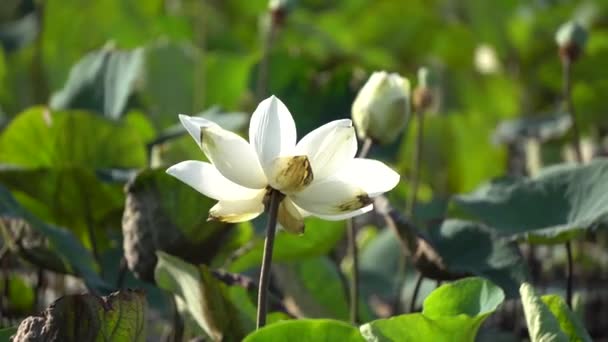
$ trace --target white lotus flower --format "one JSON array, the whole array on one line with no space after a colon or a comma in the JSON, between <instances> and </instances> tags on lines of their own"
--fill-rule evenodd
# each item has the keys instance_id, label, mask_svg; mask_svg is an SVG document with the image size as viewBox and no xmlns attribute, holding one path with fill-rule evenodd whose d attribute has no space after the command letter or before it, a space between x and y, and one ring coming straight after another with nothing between
<instances>
[{"instance_id":1,"label":"white lotus flower","mask_svg":"<svg viewBox=\"0 0 608 342\"><path fill-rule=\"evenodd\" d=\"M351 120L346 119L333 121L309 133L296 144L296 127L290 112L278 98L272 96L260 103L251 118L249 130L249 142L232 132L223 129L218 125L206 119L179 115L180 121L199 145L211 163L199 161L184 161L169 168L166 172L205 195L219 201L210 209L209 218L225 222L240 222L255 218L264 211L267 193L273 188L285 195L279 207L278 221L286 229L292 232L303 232L303 218L312 215L330 220L343 220L372 210L372 198L394 188L399 180L399 175L380 161L355 158L357 143Z\"/></svg>"}]
</instances>

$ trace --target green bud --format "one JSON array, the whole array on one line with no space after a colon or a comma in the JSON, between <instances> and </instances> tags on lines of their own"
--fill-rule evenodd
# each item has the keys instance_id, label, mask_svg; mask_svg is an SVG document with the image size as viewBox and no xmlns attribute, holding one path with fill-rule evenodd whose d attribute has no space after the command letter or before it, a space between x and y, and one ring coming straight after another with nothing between
<instances>
[{"instance_id":1,"label":"green bud","mask_svg":"<svg viewBox=\"0 0 608 342\"><path fill-rule=\"evenodd\" d=\"M394 141L405 127L410 113L410 84L408 80L398 74L383 71L379 72L374 72L366 83L359 92L352 106L352 118L360 139L370 138L377 142L384 144L388 144Z\"/></svg>"},{"instance_id":2,"label":"green bud","mask_svg":"<svg viewBox=\"0 0 608 342\"><path fill-rule=\"evenodd\" d=\"M574 60L578 57L584 48L586 43L588 34L585 28L575 21L569 21L561 26L556 33L555 39L560 49L560 53L562 57Z\"/></svg>"}]
</instances>

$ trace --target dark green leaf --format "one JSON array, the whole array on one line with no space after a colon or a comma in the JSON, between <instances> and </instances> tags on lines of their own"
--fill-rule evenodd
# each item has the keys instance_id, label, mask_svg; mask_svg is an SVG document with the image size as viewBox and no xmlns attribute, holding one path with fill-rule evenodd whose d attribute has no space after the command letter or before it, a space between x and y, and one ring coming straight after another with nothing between
<instances>
[{"instance_id":1,"label":"dark green leaf","mask_svg":"<svg viewBox=\"0 0 608 342\"><path fill-rule=\"evenodd\" d=\"M15 337L15 341L28 340L28 336L40 336L41 340L48 341L52 340L69 342L84 341L119 342L145 342L146 318L146 303L144 293L137 291L126 290L113 293L106 297L98 297L90 294L65 296L59 299L38 316L30 316L21 323Z\"/></svg>"},{"instance_id":2,"label":"dark green leaf","mask_svg":"<svg viewBox=\"0 0 608 342\"><path fill-rule=\"evenodd\" d=\"M325 319L303 319L297 320L280 322L267 326L247 336L243 342L273 342L296 341L305 342L330 341L353 342L363 342L364 340L356 328L344 322L340 321Z\"/></svg>"},{"instance_id":3,"label":"dark green leaf","mask_svg":"<svg viewBox=\"0 0 608 342\"><path fill-rule=\"evenodd\" d=\"M168 252L192 263L210 263L220 254L224 255L237 248L252 236L251 228L246 225L233 225L207 220L209 210L214 204L213 200L202 195L184 183L166 174L164 169L146 169L139 173L136 177L126 188L127 195L122 224L126 259L130 267L141 279L152 280L156 259L155 251L159 250Z\"/></svg>"},{"instance_id":4,"label":"dark green leaf","mask_svg":"<svg viewBox=\"0 0 608 342\"><path fill-rule=\"evenodd\" d=\"M17 331L18 327L10 327L8 328L0 329L0 342L8 342L12 340L10 339Z\"/></svg>"},{"instance_id":5,"label":"dark green leaf","mask_svg":"<svg viewBox=\"0 0 608 342\"><path fill-rule=\"evenodd\" d=\"M15 195L20 203L38 217L46 222L67 228L81 240L87 246L91 247L92 243L88 234L88 229L94 230L98 249L103 249L107 244L106 227L111 224L117 225L120 221L124 199L123 192L120 185L112 185L104 184L98 180L91 170L79 168L9 169L0 169L0 181L8 187Z\"/></svg>"},{"instance_id":6,"label":"dark green leaf","mask_svg":"<svg viewBox=\"0 0 608 342\"><path fill-rule=\"evenodd\" d=\"M315 318L327 317L345 320L347 320L349 309L343 285L337 267L326 257L319 257L300 260L292 263L278 264L273 265L273 277L282 293L286 296L292 298L299 311L306 317Z\"/></svg>"},{"instance_id":7,"label":"dark green leaf","mask_svg":"<svg viewBox=\"0 0 608 342\"><path fill-rule=\"evenodd\" d=\"M51 167L80 166L91 169L104 168L136 168L146 165L146 154L145 143L140 135L142 131L141 123L128 120L121 122L113 122L103 117L80 111L53 112L43 107L34 107L18 115L0 135L0 162L33 168L38 167Z\"/></svg>"},{"instance_id":8,"label":"dark green leaf","mask_svg":"<svg viewBox=\"0 0 608 342\"><path fill-rule=\"evenodd\" d=\"M487 278L504 290L508 297L517 297L520 284L528 278L528 271L516 243L499 237L488 228L478 223L458 220L446 220L438 227L429 230L429 238L432 244L436 249L450 271L458 273L468 273Z\"/></svg>"},{"instance_id":9,"label":"dark green leaf","mask_svg":"<svg viewBox=\"0 0 608 342\"><path fill-rule=\"evenodd\" d=\"M345 227L342 222L327 221L315 218L310 218L305 221L306 226L306 230L304 234L300 235L295 235L284 232L278 232L274 247L273 260L277 262L284 261L296 261L304 258L324 255L330 251L343 236ZM263 240L258 240L253 248L235 261L230 267L231 271L238 272L257 266L261 264L263 247Z\"/></svg>"},{"instance_id":10,"label":"dark green leaf","mask_svg":"<svg viewBox=\"0 0 608 342\"><path fill-rule=\"evenodd\" d=\"M50 107L55 110L81 109L99 113L113 119L118 119L125 111L129 97L134 92L136 83L142 75L144 59L143 49L136 49L132 51L122 51L108 47L91 52L81 59L72 68L67 81L62 90L52 95Z\"/></svg>"},{"instance_id":11,"label":"dark green leaf","mask_svg":"<svg viewBox=\"0 0 608 342\"><path fill-rule=\"evenodd\" d=\"M189 314L196 323L213 341L228 340L240 340L245 335L240 321L237 310L228 298L227 288L214 278L205 266L198 268L166 253L157 252L158 260L155 272L155 278L158 286L173 293L186 308Z\"/></svg>"},{"instance_id":12,"label":"dark green leaf","mask_svg":"<svg viewBox=\"0 0 608 342\"><path fill-rule=\"evenodd\" d=\"M97 266L92 256L69 231L43 222L20 206L6 189L0 185L0 216L3 220L1 227L5 235L10 234L13 246L24 258L38 265L60 272L75 274L83 277L88 286L98 289L107 289L107 285L103 282L97 274ZM11 222L17 223L15 229L6 226Z\"/></svg>"},{"instance_id":13,"label":"dark green leaf","mask_svg":"<svg viewBox=\"0 0 608 342\"><path fill-rule=\"evenodd\" d=\"M597 160L587 165L581 166L570 164L563 164L545 169L537 176L531 179L506 179L494 181L481 187L473 193L453 197L454 212L477 218L494 229L502 236L530 237L545 242L558 242L567 240L582 230L594 228L608 219L608 160Z\"/></svg>"}]
</instances>

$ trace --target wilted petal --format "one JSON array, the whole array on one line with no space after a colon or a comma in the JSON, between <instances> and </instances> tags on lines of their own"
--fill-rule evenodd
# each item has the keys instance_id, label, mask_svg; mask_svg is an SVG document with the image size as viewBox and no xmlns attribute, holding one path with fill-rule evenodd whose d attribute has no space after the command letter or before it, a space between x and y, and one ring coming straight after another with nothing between
<instances>
[{"instance_id":1,"label":"wilted petal","mask_svg":"<svg viewBox=\"0 0 608 342\"><path fill-rule=\"evenodd\" d=\"M307 156L295 156L291 157L281 157L277 158L269 165L268 180L271 187L287 194L302 190L313 181L313 172Z\"/></svg>"},{"instance_id":2,"label":"wilted petal","mask_svg":"<svg viewBox=\"0 0 608 342\"><path fill-rule=\"evenodd\" d=\"M224 177L238 184L249 188L258 189L264 188L268 184L255 152L250 144L240 136L232 132L222 129L218 125L202 129L202 149L208 158Z\"/></svg>"},{"instance_id":3,"label":"wilted petal","mask_svg":"<svg viewBox=\"0 0 608 342\"><path fill-rule=\"evenodd\" d=\"M212 165L208 163L199 161L184 161L170 167L166 172L171 175L190 186L204 195L213 199L222 201L227 200L241 200L254 198L261 190L252 189L241 186L227 179Z\"/></svg>"},{"instance_id":4,"label":"wilted petal","mask_svg":"<svg viewBox=\"0 0 608 342\"><path fill-rule=\"evenodd\" d=\"M301 192L290 195L295 204L314 215L319 217L326 216L340 215L358 210L371 204L372 200L365 191L359 187L337 179L329 179L324 181L314 182Z\"/></svg>"},{"instance_id":5,"label":"wilted petal","mask_svg":"<svg viewBox=\"0 0 608 342\"><path fill-rule=\"evenodd\" d=\"M193 117L181 114L180 113L179 119L188 132L193 138L200 147L201 145L201 129L218 125L213 122L203 118L197 117Z\"/></svg>"},{"instance_id":6,"label":"wilted petal","mask_svg":"<svg viewBox=\"0 0 608 342\"><path fill-rule=\"evenodd\" d=\"M319 217L326 220L333 221L345 220L368 212L372 210L373 208L373 204L371 204L364 207L347 213L335 215L316 215Z\"/></svg>"},{"instance_id":7,"label":"wilted petal","mask_svg":"<svg viewBox=\"0 0 608 342\"><path fill-rule=\"evenodd\" d=\"M258 196L248 200L228 201L220 201L209 210L209 220L215 220L230 223L234 223L247 221L253 219L258 216L264 211L263 198L265 194L265 189L259 192Z\"/></svg>"},{"instance_id":8,"label":"wilted petal","mask_svg":"<svg viewBox=\"0 0 608 342\"><path fill-rule=\"evenodd\" d=\"M357 150L357 142L351 120L347 119L343 119L330 122L312 131L299 141L296 147L295 154L300 155L307 155L310 161L315 179L321 180L331 175L340 168L348 161L354 158Z\"/></svg>"},{"instance_id":9,"label":"wilted petal","mask_svg":"<svg viewBox=\"0 0 608 342\"><path fill-rule=\"evenodd\" d=\"M297 136L295 123L287 107L277 98L273 95L260 103L251 118L249 130L249 140L257 154L264 169L277 157L292 154L295 144Z\"/></svg>"},{"instance_id":10,"label":"wilted petal","mask_svg":"<svg viewBox=\"0 0 608 342\"><path fill-rule=\"evenodd\" d=\"M374 197L391 190L399 183L400 178L399 174L383 163L379 161L370 159L355 158L347 162L334 177L350 184L357 186L367 193L370 197Z\"/></svg>"},{"instance_id":11,"label":"wilted petal","mask_svg":"<svg viewBox=\"0 0 608 342\"><path fill-rule=\"evenodd\" d=\"M279 207L277 219L280 224L283 228L291 233L298 234L302 234L304 231L304 220L303 212L288 198L284 198L281 202Z\"/></svg>"}]
</instances>

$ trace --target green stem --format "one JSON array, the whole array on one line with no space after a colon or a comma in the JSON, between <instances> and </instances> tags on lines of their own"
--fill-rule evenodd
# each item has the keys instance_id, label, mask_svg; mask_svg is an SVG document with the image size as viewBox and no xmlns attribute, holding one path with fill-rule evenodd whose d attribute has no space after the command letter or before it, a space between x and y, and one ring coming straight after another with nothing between
<instances>
[{"instance_id":1,"label":"green stem","mask_svg":"<svg viewBox=\"0 0 608 342\"><path fill-rule=\"evenodd\" d=\"M409 313L413 313L415 309L417 298L422 281L424 277L423 277L422 273L419 273L416 282L410 303L410 308Z\"/></svg>"},{"instance_id":2,"label":"green stem","mask_svg":"<svg viewBox=\"0 0 608 342\"><path fill-rule=\"evenodd\" d=\"M270 194L266 235L263 252L263 257L258 293L258 301L257 312L256 329L260 329L266 324L266 320L268 299L268 291L272 259L272 255L275 235L277 222L278 208L283 196L279 191L271 190Z\"/></svg>"},{"instance_id":3,"label":"green stem","mask_svg":"<svg viewBox=\"0 0 608 342\"><path fill-rule=\"evenodd\" d=\"M575 111L571 96L571 86L572 60L569 58L562 58L563 76L563 95L566 106L566 109L571 118L573 134L573 144L574 142L576 160L580 165L582 162L582 154L580 142L580 133L576 118ZM567 252L567 266L566 301L569 307L572 307L573 285L573 268L572 247L570 241L567 241L565 245Z\"/></svg>"},{"instance_id":4,"label":"green stem","mask_svg":"<svg viewBox=\"0 0 608 342\"><path fill-rule=\"evenodd\" d=\"M276 29L276 24L274 19L271 19L269 28L265 35L263 44L262 49L262 56L258 70L258 75L256 87L256 96L259 101L263 100L267 96L268 88L268 81L270 65L270 55L273 43L275 33Z\"/></svg>"},{"instance_id":5,"label":"green stem","mask_svg":"<svg viewBox=\"0 0 608 342\"><path fill-rule=\"evenodd\" d=\"M352 259L352 272L350 280L350 322L355 325L358 324L358 320L359 284L358 250L356 242L356 231L354 223L352 219L347 220L347 225L349 248L349 253Z\"/></svg>"},{"instance_id":6,"label":"green stem","mask_svg":"<svg viewBox=\"0 0 608 342\"><path fill-rule=\"evenodd\" d=\"M419 182L419 177L423 147L424 118L423 111L417 111L416 115L418 119L417 126L417 130L414 154L413 168L411 178L411 188L407 205L406 212L410 217L413 221L415 214L415 208L417 199L417 195Z\"/></svg>"},{"instance_id":7,"label":"green stem","mask_svg":"<svg viewBox=\"0 0 608 342\"><path fill-rule=\"evenodd\" d=\"M353 219L347 220L348 242L348 249L352 262L352 274L350 280L350 320L352 324L358 324L359 290L359 272L358 251L356 239L356 227ZM365 158L371 149L372 141L370 138L366 138L363 143L358 155L358 158Z\"/></svg>"}]
</instances>

